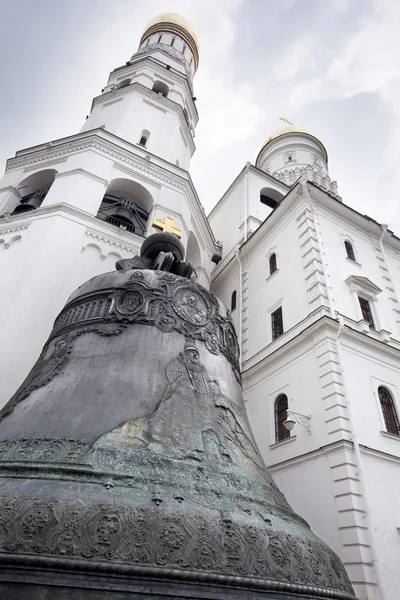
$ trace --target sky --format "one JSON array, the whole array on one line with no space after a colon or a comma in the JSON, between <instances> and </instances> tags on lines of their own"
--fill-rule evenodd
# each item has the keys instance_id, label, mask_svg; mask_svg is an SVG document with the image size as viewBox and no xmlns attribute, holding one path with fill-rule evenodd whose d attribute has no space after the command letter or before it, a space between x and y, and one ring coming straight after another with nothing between
<instances>
[{"instance_id":1,"label":"sky","mask_svg":"<svg viewBox=\"0 0 400 600\"><path fill-rule=\"evenodd\" d=\"M177 12L191 22L200 40L200 64L194 82L200 120L196 130L196 152L192 160L190 172L204 207L208 213L247 162L254 162L266 138L283 125L278 117L286 117L296 125L311 130L323 143L328 150L330 177L336 181L344 203L390 227L396 234L400 232L400 1L391 0L1 0L0 39L0 170L17 150L76 133L82 127L94 96L98 95L106 83L110 71L126 62L137 49L140 37L148 21L161 12Z\"/></svg>"}]
</instances>

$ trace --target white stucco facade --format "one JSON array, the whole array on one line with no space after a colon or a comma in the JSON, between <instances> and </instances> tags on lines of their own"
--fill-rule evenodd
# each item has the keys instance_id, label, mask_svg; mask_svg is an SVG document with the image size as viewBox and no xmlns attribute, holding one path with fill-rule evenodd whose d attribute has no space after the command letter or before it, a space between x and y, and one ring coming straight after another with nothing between
<instances>
[{"instance_id":1,"label":"white stucco facade","mask_svg":"<svg viewBox=\"0 0 400 600\"><path fill-rule=\"evenodd\" d=\"M400 480L400 434L388 433L377 389L382 385L391 392L398 416L400 412L400 349L399 304L400 241L387 228L349 208L331 191L302 177L287 191L283 188L276 207L268 209L265 220L252 231L244 227L246 188L244 184L246 170L256 184L247 198L250 207L247 218L266 208L260 200L264 186L254 175L258 170L247 166L208 217L219 239L224 239L223 258L212 274L212 290L230 307L234 293L236 306L232 313L241 343L244 392L249 418L262 454L278 485L294 509L309 522L313 530L337 552L345 564L358 598L362 600L396 600L398 596L398 576L396 566L400 559L400 505L398 501ZM288 409L301 417L288 438L276 441L275 402L282 393L288 397ZM271 314L282 308L283 334L273 340ZM358 296L367 299L372 312L375 330L363 318ZM233 215L234 230L222 233L229 214ZM270 273L270 256L276 256L276 270ZM350 243L354 254L353 260L348 257L345 242Z\"/></svg>"}]
</instances>

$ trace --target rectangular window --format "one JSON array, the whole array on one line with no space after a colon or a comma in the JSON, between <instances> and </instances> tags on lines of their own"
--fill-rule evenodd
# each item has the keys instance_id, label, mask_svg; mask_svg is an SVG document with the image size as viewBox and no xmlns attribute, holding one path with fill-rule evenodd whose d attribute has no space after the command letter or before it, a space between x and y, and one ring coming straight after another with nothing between
<instances>
[{"instance_id":1,"label":"rectangular window","mask_svg":"<svg viewBox=\"0 0 400 600\"><path fill-rule=\"evenodd\" d=\"M358 297L362 313L363 318L369 325L371 329L375 330L375 327L373 318L369 301L359 296L360 297Z\"/></svg>"},{"instance_id":2,"label":"rectangular window","mask_svg":"<svg viewBox=\"0 0 400 600\"><path fill-rule=\"evenodd\" d=\"M279 308L272 313L271 312L272 334L272 339L274 340L276 339L284 333L283 325L282 308L283 307L279 307Z\"/></svg>"}]
</instances>

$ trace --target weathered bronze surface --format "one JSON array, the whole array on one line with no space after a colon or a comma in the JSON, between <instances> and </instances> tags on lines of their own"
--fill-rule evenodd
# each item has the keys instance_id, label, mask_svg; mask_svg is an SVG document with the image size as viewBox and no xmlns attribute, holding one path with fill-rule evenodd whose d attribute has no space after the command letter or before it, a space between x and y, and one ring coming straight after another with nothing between
<instances>
[{"instance_id":1,"label":"weathered bronze surface","mask_svg":"<svg viewBox=\"0 0 400 600\"><path fill-rule=\"evenodd\" d=\"M10 600L68 599L75 600L198 598L251 599L355 599L341 561L292 510L266 470L247 421L240 384L237 341L230 315L214 295L187 279L169 272L144 269L140 259L128 268L96 277L77 289L57 319L52 333L30 375L0 414L0 597Z\"/></svg>"}]
</instances>

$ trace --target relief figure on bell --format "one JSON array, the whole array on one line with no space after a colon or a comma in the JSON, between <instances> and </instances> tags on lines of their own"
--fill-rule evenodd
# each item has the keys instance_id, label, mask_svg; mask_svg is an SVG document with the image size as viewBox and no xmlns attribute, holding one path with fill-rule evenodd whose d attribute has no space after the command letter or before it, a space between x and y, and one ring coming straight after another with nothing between
<instances>
[{"instance_id":1,"label":"relief figure on bell","mask_svg":"<svg viewBox=\"0 0 400 600\"><path fill-rule=\"evenodd\" d=\"M153 440L162 444L180 449L184 452L188 450L195 453L200 453L204 451L202 436L202 432L215 424L215 411L207 372L199 359L199 352L193 342L186 341L184 350L166 366L165 372L168 383L158 409L150 418L150 430Z\"/></svg>"},{"instance_id":2,"label":"relief figure on bell","mask_svg":"<svg viewBox=\"0 0 400 600\"><path fill-rule=\"evenodd\" d=\"M218 381L210 378L207 370L200 360L200 353L193 340L186 339L184 349L165 366L166 386L158 407L151 415L128 421L124 424L101 437L95 444L95 450L103 450L110 446L122 445L150 451L154 453L201 461L215 459L225 462L236 463L247 457L254 463L261 466L257 450L246 421L238 412L229 398L222 393Z\"/></svg>"}]
</instances>

